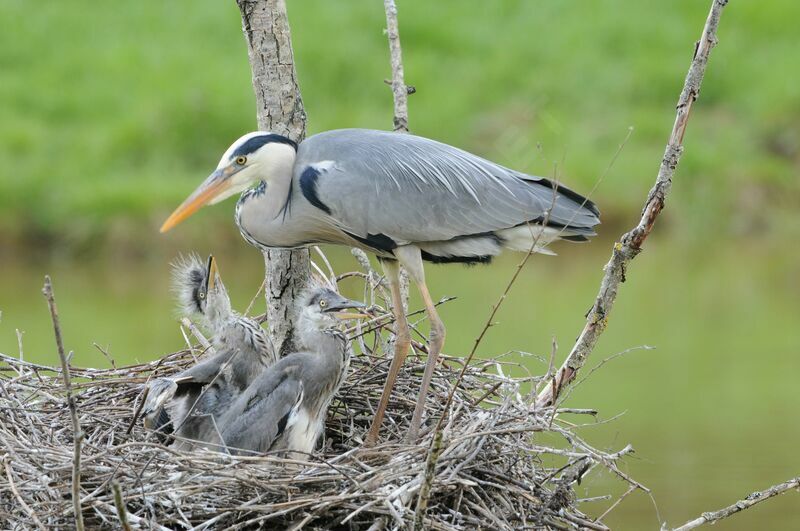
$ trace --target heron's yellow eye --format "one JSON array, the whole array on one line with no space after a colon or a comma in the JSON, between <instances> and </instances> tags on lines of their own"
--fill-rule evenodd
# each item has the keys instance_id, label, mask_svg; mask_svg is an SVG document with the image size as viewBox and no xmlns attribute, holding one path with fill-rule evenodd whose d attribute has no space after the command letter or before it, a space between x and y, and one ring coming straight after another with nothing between
<instances>
[{"instance_id":1,"label":"heron's yellow eye","mask_svg":"<svg viewBox=\"0 0 800 531\"><path fill-rule=\"evenodd\" d=\"M198 295L200 299L204 299L205 297L205 292L202 292L202 291L198 293Z\"/></svg>"},{"instance_id":2,"label":"heron's yellow eye","mask_svg":"<svg viewBox=\"0 0 800 531\"><path fill-rule=\"evenodd\" d=\"M235 161L237 165L243 166L247 162L247 158L244 156L238 156Z\"/></svg>"},{"instance_id":3,"label":"heron's yellow eye","mask_svg":"<svg viewBox=\"0 0 800 531\"><path fill-rule=\"evenodd\" d=\"M320 309L321 308L325 308L327 305L327 301L323 299L322 298L319 302Z\"/></svg>"}]
</instances>

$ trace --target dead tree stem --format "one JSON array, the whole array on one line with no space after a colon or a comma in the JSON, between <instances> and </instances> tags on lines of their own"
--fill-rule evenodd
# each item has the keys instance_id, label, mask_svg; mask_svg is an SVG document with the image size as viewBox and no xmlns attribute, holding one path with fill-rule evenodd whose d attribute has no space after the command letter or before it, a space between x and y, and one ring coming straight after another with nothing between
<instances>
[{"instance_id":1,"label":"dead tree stem","mask_svg":"<svg viewBox=\"0 0 800 531\"><path fill-rule=\"evenodd\" d=\"M384 5L387 24L387 36L389 45L390 61L392 72L391 87L393 95L393 126L395 132L408 133L408 101L409 87L405 84L399 31L397 7L394 0L384 0ZM405 269L401 267L400 288L403 310L407 312L409 295L409 278Z\"/></svg>"},{"instance_id":2,"label":"dead tree stem","mask_svg":"<svg viewBox=\"0 0 800 531\"><path fill-rule=\"evenodd\" d=\"M404 73L397 15L397 8L394 0L384 0L384 4L387 23L387 34L389 45L392 74L391 86L393 95L394 107L394 130L405 133L409 131L408 124L408 88L404 81Z\"/></svg>"},{"instance_id":3,"label":"dead tree stem","mask_svg":"<svg viewBox=\"0 0 800 531\"><path fill-rule=\"evenodd\" d=\"M259 130L270 131L287 136L298 143L305 137L306 116L297 79L285 0L236 0L241 13L244 34L247 44L257 108L257 123ZM267 317L273 342L279 353L294 351L294 300L305 287L309 277L309 254L307 249L272 249L264 251L266 274L265 296L267 305Z\"/></svg>"},{"instance_id":4,"label":"dead tree stem","mask_svg":"<svg viewBox=\"0 0 800 531\"><path fill-rule=\"evenodd\" d=\"M69 409L72 425L74 449L72 476L72 494L73 510L75 518L75 526L78 531L84 531L83 517L80 500L81 460L81 446L83 435L81 431L76 404L72 391L69 362L64 350L59 318L50 276L45 276L45 283L42 291L48 303L54 330L55 339L62 370L61 372L64 384L66 401Z\"/></svg>"},{"instance_id":5,"label":"dead tree stem","mask_svg":"<svg viewBox=\"0 0 800 531\"><path fill-rule=\"evenodd\" d=\"M644 242L652 230L656 219L664 207L666 198L670 190L673 176L683 151L683 139L692 107L699 94L701 84L711 50L717 42L716 34L722 10L728 0L713 0L711 9L696 49L678 101L676 119L659 170L656 182L649 194L639 222L632 230L622 236L621 241L614 245L611 257L605 268L599 292L582 331L571 351L551 382L537 397L537 407L553 405L564 387L573 381L577 373L585 363L606 327L620 284L624 282L627 266L641 251Z\"/></svg>"}]
</instances>

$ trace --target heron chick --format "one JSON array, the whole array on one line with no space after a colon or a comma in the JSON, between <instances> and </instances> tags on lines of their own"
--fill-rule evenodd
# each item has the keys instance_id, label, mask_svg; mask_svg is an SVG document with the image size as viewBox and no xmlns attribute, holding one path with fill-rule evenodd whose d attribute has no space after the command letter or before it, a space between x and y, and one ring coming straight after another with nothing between
<instances>
[{"instance_id":1,"label":"heron chick","mask_svg":"<svg viewBox=\"0 0 800 531\"><path fill-rule=\"evenodd\" d=\"M304 350L287 355L260 375L234 402L220 419L221 442L233 454L261 453L276 450L308 454L312 452L323 430L326 413L331 400L343 381L349 366L351 348L347 339L337 326L339 320L366 317L366 314L345 311L364 308L363 303L347 299L327 288L318 288L309 292L300 300L297 324L298 338Z\"/></svg>"},{"instance_id":2,"label":"heron chick","mask_svg":"<svg viewBox=\"0 0 800 531\"><path fill-rule=\"evenodd\" d=\"M214 257L210 256L205 265L196 254L179 260L173 267L173 283L182 313L195 316L212 335L213 355L176 375L152 381L148 386L148 396L142 412L146 427L168 434L178 435L178 448L190 449L195 446L191 441L207 441L217 437L216 420L221 412L268 367L277 361L277 356L265 330L255 321L232 310L229 297L220 277Z\"/></svg>"}]
</instances>

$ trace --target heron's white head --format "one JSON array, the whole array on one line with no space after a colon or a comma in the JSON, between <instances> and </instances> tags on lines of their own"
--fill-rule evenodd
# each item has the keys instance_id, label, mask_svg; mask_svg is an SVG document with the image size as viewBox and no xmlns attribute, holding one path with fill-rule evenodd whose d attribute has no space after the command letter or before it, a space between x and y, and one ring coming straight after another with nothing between
<instances>
[{"instance_id":1,"label":"heron's white head","mask_svg":"<svg viewBox=\"0 0 800 531\"><path fill-rule=\"evenodd\" d=\"M224 153L215 171L169 216L160 229L163 234L207 204L215 204L233 195L240 193L262 179L268 183L272 179L291 175L298 144L283 136L268 132L251 132L236 140Z\"/></svg>"}]
</instances>

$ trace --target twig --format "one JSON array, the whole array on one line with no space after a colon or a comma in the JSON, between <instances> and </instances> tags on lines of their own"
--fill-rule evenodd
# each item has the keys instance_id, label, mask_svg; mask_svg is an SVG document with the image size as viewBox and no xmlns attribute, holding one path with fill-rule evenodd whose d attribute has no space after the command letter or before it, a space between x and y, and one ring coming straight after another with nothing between
<instances>
[{"instance_id":1,"label":"twig","mask_svg":"<svg viewBox=\"0 0 800 531\"><path fill-rule=\"evenodd\" d=\"M418 496L413 530L420 530L424 529L423 524L428 505L435 476L436 465L443 449L442 439L444 431L440 430L435 433L433 441L427 456L425 472Z\"/></svg>"},{"instance_id":2,"label":"twig","mask_svg":"<svg viewBox=\"0 0 800 531\"><path fill-rule=\"evenodd\" d=\"M630 485L626 492L611 504L600 516L596 518L596 521L601 521L609 514L630 494L638 488L634 485Z\"/></svg>"},{"instance_id":3,"label":"twig","mask_svg":"<svg viewBox=\"0 0 800 531\"><path fill-rule=\"evenodd\" d=\"M72 423L74 447L72 478L72 498L75 517L75 526L78 531L84 531L83 516L80 501L80 470L81 444L83 436L80 427L75 400L72 391L69 365L64 350L58 314L50 277L45 275L44 287L42 291L47 300L53 324L56 344L61 364L66 398Z\"/></svg>"},{"instance_id":4,"label":"twig","mask_svg":"<svg viewBox=\"0 0 800 531\"><path fill-rule=\"evenodd\" d=\"M117 482L112 482L112 488L114 496L114 503L121 526L124 531L131 531L131 528L128 522L127 513L120 486Z\"/></svg>"},{"instance_id":5,"label":"twig","mask_svg":"<svg viewBox=\"0 0 800 531\"><path fill-rule=\"evenodd\" d=\"M736 503L717 511L703 513L700 517L690 521L679 527L672 530L675 531L687 531L701 526L707 524L713 524L764 501L793 489L800 489L800 477L797 477L783 483L772 486L762 491L753 492L745 498L736 502Z\"/></svg>"},{"instance_id":6,"label":"twig","mask_svg":"<svg viewBox=\"0 0 800 531\"><path fill-rule=\"evenodd\" d=\"M577 373L583 366L606 327L620 284L624 282L627 266L642 250L642 245L652 230L656 219L663 208L671 186L672 178L683 151L683 139L693 103L698 97L702 80L711 50L717 41L716 33L723 6L727 5L727 0L714 0L693 58L678 102L676 119L659 170L656 182L649 194L638 225L624 236L614 246L611 258L607 264L598 295L588 315L586 324L567 358L559 369L553 381L537 397L537 407L544 407L553 404L564 387L573 381Z\"/></svg>"},{"instance_id":7,"label":"twig","mask_svg":"<svg viewBox=\"0 0 800 531\"><path fill-rule=\"evenodd\" d=\"M252 299L250 301L246 309L243 314L244 316L248 316L255 302L259 297L263 291L265 287L266 283L266 278L264 278Z\"/></svg>"},{"instance_id":8,"label":"twig","mask_svg":"<svg viewBox=\"0 0 800 531\"><path fill-rule=\"evenodd\" d=\"M203 350L212 354L214 351L212 346L210 342L194 324L186 317L182 317L180 320L180 323L189 330L198 342L203 348Z\"/></svg>"},{"instance_id":9,"label":"twig","mask_svg":"<svg viewBox=\"0 0 800 531\"><path fill-rule=\"evenodd\" d=\"M40 530L45 531L47 529L36 514L24 500L21 496L15 485L12 474L12 471L9 463L10 459L10 455L5 454L2 459L9 484L10 489L21 506L26 513L33 521Z\"/></svg>"}]
</instances>

